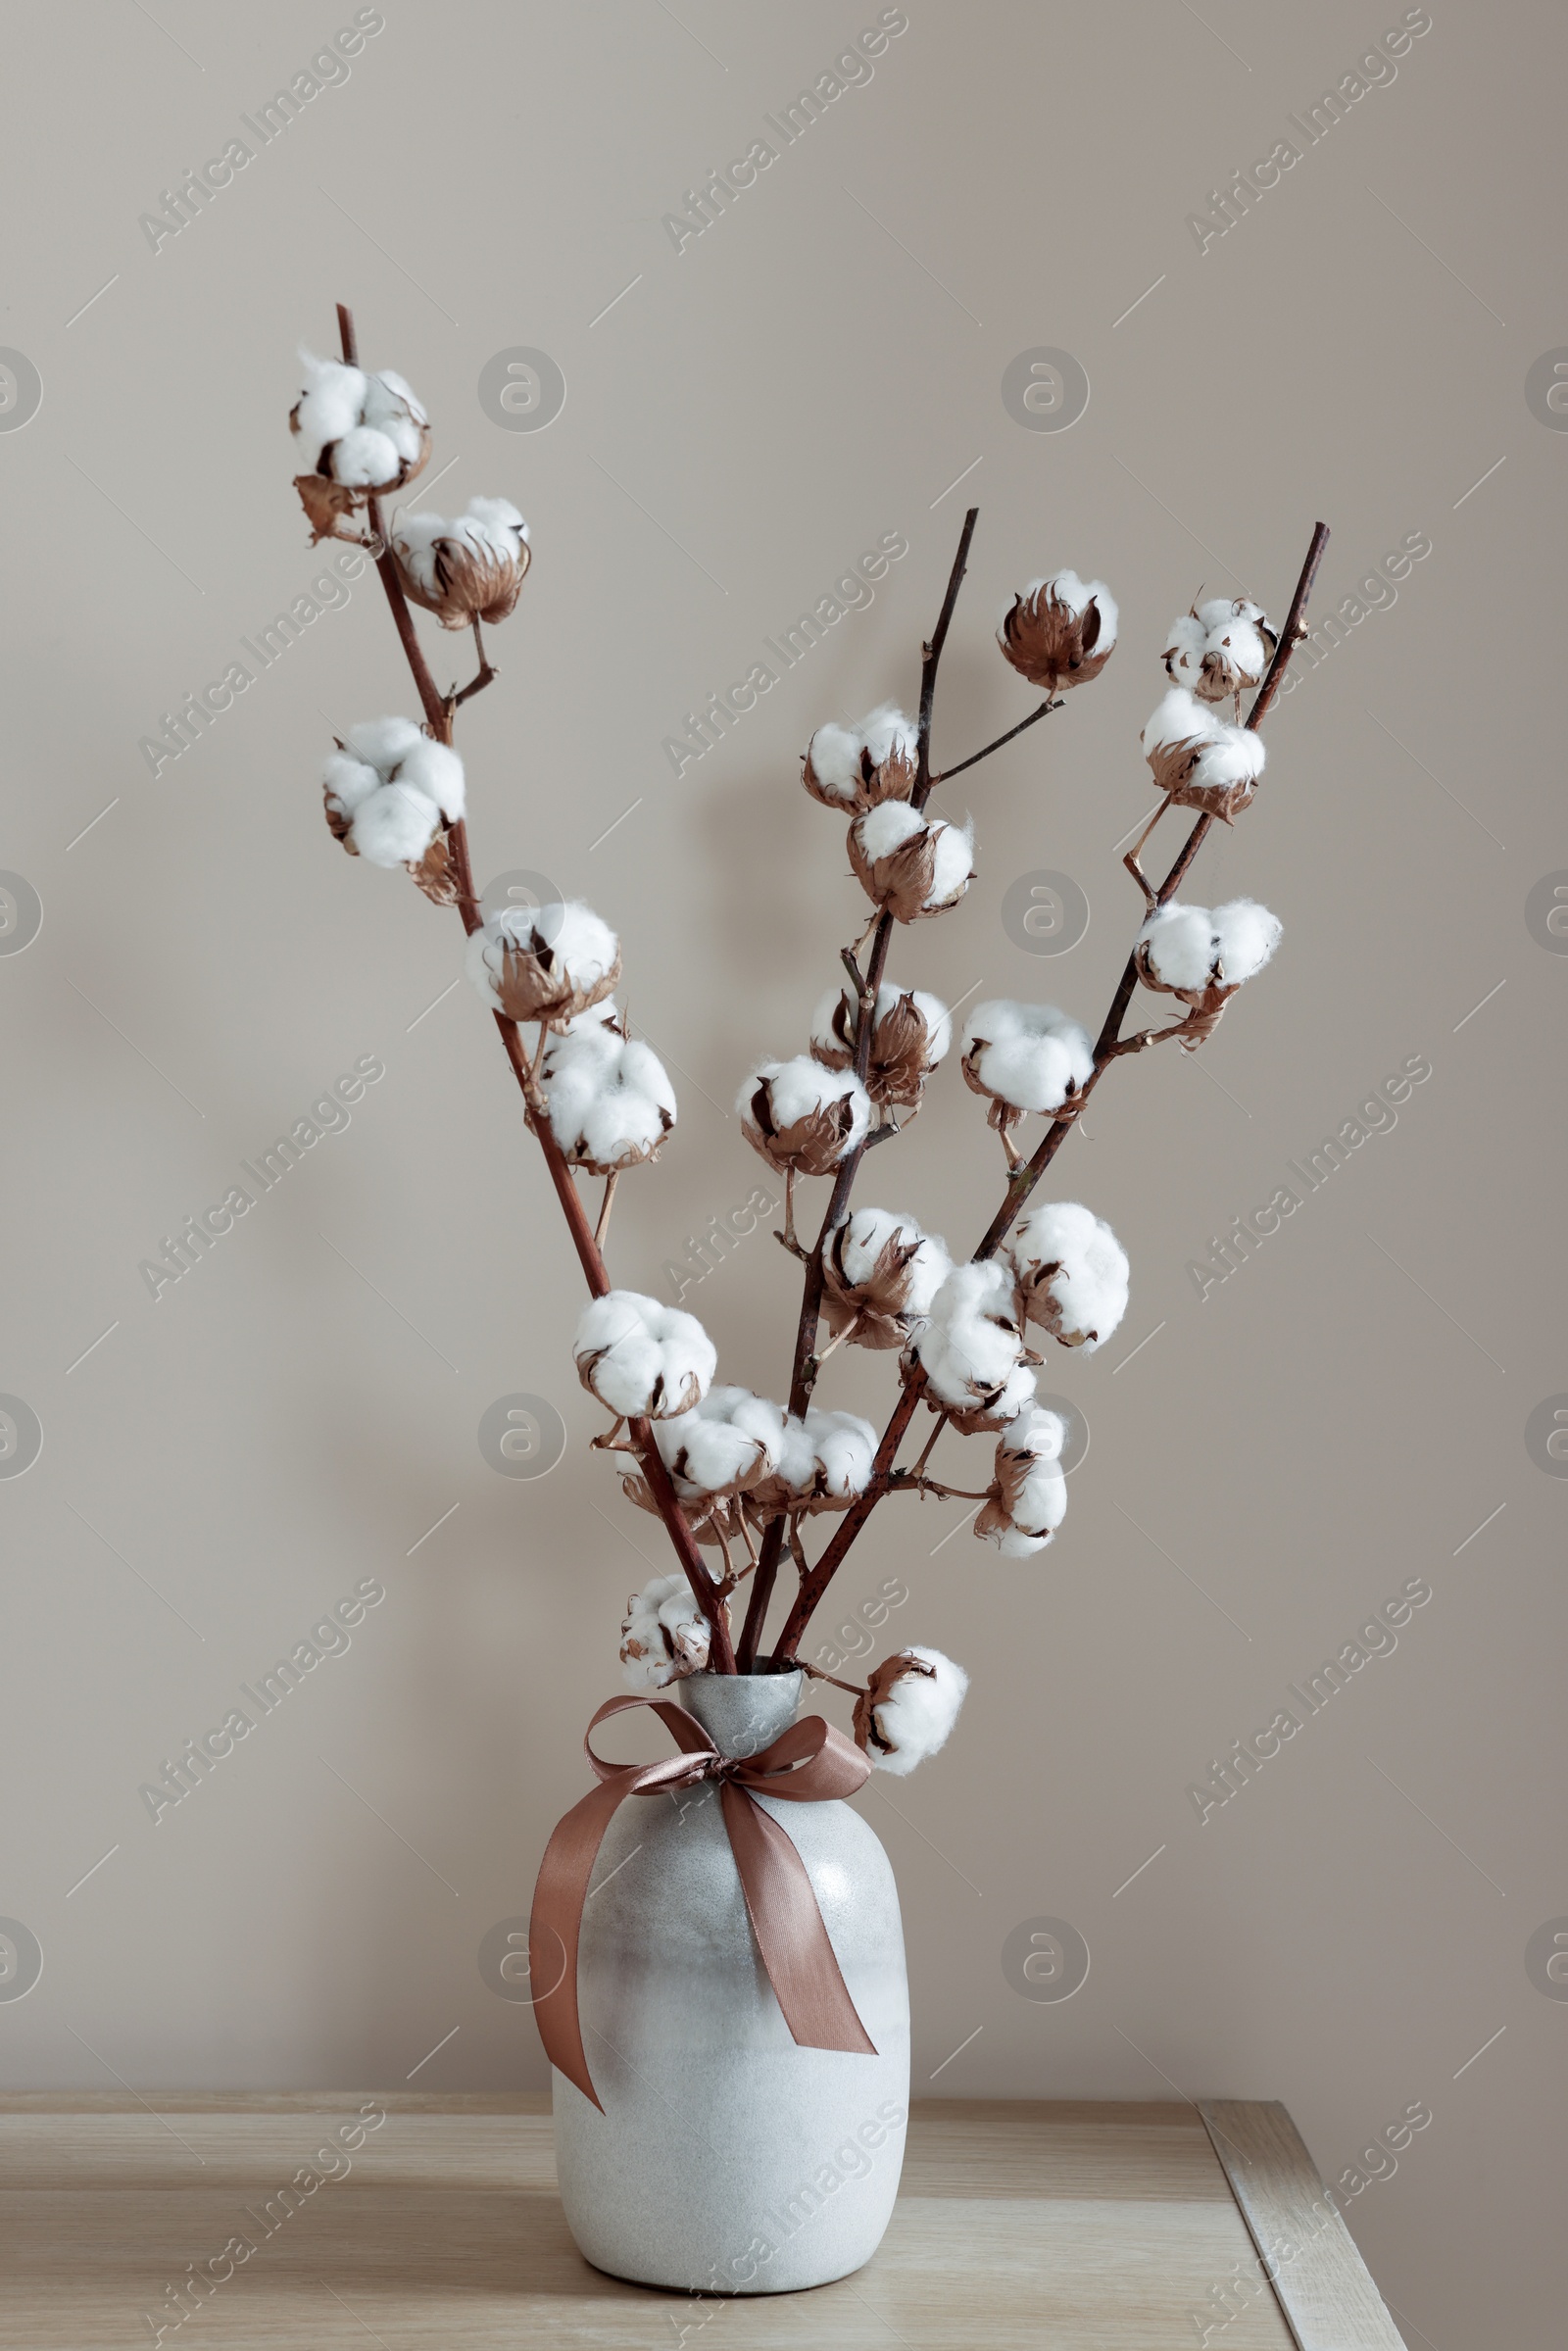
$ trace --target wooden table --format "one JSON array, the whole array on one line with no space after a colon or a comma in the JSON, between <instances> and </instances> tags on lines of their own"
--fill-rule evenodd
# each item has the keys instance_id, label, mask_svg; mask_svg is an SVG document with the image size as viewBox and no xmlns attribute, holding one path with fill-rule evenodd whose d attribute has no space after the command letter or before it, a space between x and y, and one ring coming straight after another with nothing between
<instances>
[{"instance_id":1,"label":"wooden table","mask_svg":"<svg viewBox=\"0 0 1568 2351\"><path fill-rule=\"evenodd\" d=\"M811 2293L719 2301L626 2286L586 2267L568 2236L556 2196L548 2105L543 2097L292 2095L0 2099L0 2260L7 2338L33 2351L94 2351L155 2342L219 2351L348 2351L375 2340L387 2351L677 2350L886 2351L900 2342L924 2351L1170 2351L1201 2343L1246 2351L1401 2351L1401 2342L1283 2106L917 2101L897 2215L878 2256L855 2277ZM211 2263L233 2270L177 2327L172 2288ZM1289 2245L1270 2287L1260 2257ZM256 2246L239 2267L224 2246L239 2236ZM287 2213L277 2193L298 2177L298 2209Z\"/></svg>"}]
</instances>

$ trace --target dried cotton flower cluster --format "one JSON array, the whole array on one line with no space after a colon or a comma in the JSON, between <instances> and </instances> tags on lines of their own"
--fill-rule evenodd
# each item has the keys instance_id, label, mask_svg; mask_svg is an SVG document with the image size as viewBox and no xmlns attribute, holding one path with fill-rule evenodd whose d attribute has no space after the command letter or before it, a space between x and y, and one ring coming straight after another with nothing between
<instances>
[{"instance_id":1,"label":"dried cotton flower cluster","mask_svg":"<svg viewBox=\"0 0 1568 2351\"><path fill-rule=\"evenodd\" d=\"M1110 1061L1167 1035L1200 1046L1234 992L1270 960L1282 931L1276 916L1247 898L1213 908L1157 897L1129 857L1148 901L1131 976L1187 1008L1169 1027L1123 1037L1117 1012L1097 1046L1080 1021L1054 1005L992 998L969 1010L957 1048L963 1085L983 1100L1010 1170L1003 1207L975 1257L958 1260L911 1215L850 1200L861 1158L914 1117L954 1045L954 1020L940 999L887 969L905 927L957 908L976 874L973 826L931 808L930 714L938 665L975 521L971 512L921 682L920 724L890 700L856 726L830 721L814 730L801 763L805 792L844 820L864 924L809 1021L804 1050L755 1061L736 1098L742 1134L786 1183L784 1244L805 1266L803 1306L787 1401L718 1378L717 1348L695 1315L610 1281L602 1250L617 1181L658 1154L676 1128L677 1102L665 1066L615 1005L623 962L615 931L581 900L485 913L468 869L464 766L450 742L457 710L494 677L480 631L513 613L532 558L527 523L509 500L478 496L456 520L416 513L384 532L377 502L416 479L431 452L430 421L401 375L360 369L345 313L343 362L304 358L306 383L289 419L304 467L296 482L315 536L360 537L381 568L425 715L356 723L324 763L324 811L335 838L368 864L406 867L428 897L463 912L468 977L502 1034L592 1289L571 1349L581 1384L612 1418L594 1445L622 1457L626 1497L667 1523L681 1568L654 1578L629 1600L619 1651L627 1684L643 1690L758 1660L774 1574L786 1560L800 1579L778 1661L792 1663L811 1609L871 1507L893 1494L961 1495L926 1470L942 1432L988 1439L994 1455L972 1533L1006 1560L1030 1559L1049 1546L1065 1520L1064 1421L1036 1398L1037 1338L1090 1356L1118 1329L1129 1305L1129 1259L1108 1223L1081 1201L1031 1195ZM1202 603L1174 622L1162 657L1169 686L1140 738L1161 799L1230 824L1252 801L1265 761L1255 725L1240 726L1240 695L1262 680L1279 642L1258 605L1239 597ZM1066 568L1032 580L1010 600L997 635L1006 664L1046 699L960 767L986 757L1103 672L1118 642L1118 606L1104 583ZM968 1687L964 1671L937 1649L910 1644L877 1665L855 1702L855 1736L876 1767L902 1777L948 1740ZM903 1395L884 1435L857 1413L816 1401L816 1383L841 1346L896 1359ZM480 671L462 693L436 689L407 612L412 603L448 630L473 629ZM794 1231L796 1185L831 1179L831 1202L809 1247ZM899 1445L922 1397L936 1422L918 1461L899 1468ZM606 1182L596 1232L574 1188L582 1175ZM1048 1122L1027 1168L1017 1137L1030 1117ZM1290 621L1296 632L1322 527ZM804 1548L810 1528L826 1541L814 1566ZM697 1545L723 1559L710 1574Z\"/></svg>"}]
</instances>

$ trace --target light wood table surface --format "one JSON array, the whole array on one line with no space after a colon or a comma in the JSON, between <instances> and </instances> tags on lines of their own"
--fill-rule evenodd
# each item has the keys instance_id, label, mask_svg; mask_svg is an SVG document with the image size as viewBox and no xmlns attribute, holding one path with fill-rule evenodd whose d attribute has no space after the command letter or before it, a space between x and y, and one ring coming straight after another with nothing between
<instances>
[{"instance_id":1,"label":"light wood table surface","mask_svg":"<svg viewBox=\"0 0 1568 2351\"><path fill-rule=\"evenodd\" d=\"M1173 2351L1206 2341L1231 2351L1400 2351L1401 2343L1283 2107L1271 2104L917 2101L898 2209L879 2255L856 2277L808 2293L717 2300L635 2288L595 2273L574 2250L557 2200L547 2099L542 2097L294 2095L0 2098L0 2286L5 2338L31 2351L121 2351L161 2340L183 2351ZM240 2235L257 2248L179 2327L167 2291ZM365 2105L385 2119L286 2218L276 2193L348 2132ZM1271 2287L1258 2256L1291 2245Z\"/></svg>"}]
</instances>

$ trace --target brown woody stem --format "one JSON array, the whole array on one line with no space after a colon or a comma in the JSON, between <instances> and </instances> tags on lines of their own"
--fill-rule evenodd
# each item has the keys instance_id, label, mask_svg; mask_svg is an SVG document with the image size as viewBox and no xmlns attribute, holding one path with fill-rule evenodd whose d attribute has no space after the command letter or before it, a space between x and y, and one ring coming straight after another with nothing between
<instances>
[{"instance_id":1,"label":"brown woody stem","mask_svg":"<svg viewBox=\"0 0 1568 2351\"><path fill-rule=\"evenodd\" d=\"M552 1130L515 1022L496 1011L496 1026L526 1104L526 1119L539 1144L592 1296L603 1297L612 1285L574 1179ZM715 1584L702 1556L645 1417L627 1423L647 1483L682 1567L711 1630L710 1669L733 1674L736 1660ZM376 563L400 641L434 738L445 745L452 739L452 710L439 692L418 644L411 612L381 524L378 500L369 501L370 525L384 548ZM466 822L460 819L449 828L448 849L458 883L458 907L469 935L482 924L468 851ZM344 364L358 367L357 340L351 310L336 306Z\"/></svg>"},{"instance_id":2,"label":"brown woody stem","mask_svg":"<svg viewBox=\"0 0 1568 2351\"><path fill-rule=\"evenodd\" d=\"M775 1652L780 1660L793 1659L810 1617L833 1577L888 1485L894 1462L925 1387L924 1372L917 1365L909 1374L882 1438L865 1491L841 1518L837 1533L801 1585ZM1296 646L1305 634L1301 619L1330 533L1320 520L1315 526L1274 657L1245 724L1256 730L1272 705ZM974 1252L976 1261L991 1256L1071 1130L1072 1118L1053 1122L1032 1157L1010 1176L1002 1205ZM1121 1026L1137 983L1136 963L1130 954L1095 1048L1094 1067L1075 1107L1075 1112L1118 1054ZM1209 830L1212 818L1201 814L1153 899L1161 906L1174 895Z\"/></svg>"}]
</instances>

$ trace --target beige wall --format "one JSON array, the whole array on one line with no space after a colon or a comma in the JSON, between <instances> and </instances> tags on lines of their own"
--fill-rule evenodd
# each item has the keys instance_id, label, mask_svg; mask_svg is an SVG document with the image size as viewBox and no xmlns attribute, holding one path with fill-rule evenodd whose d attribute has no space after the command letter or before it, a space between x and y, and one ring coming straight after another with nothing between
<instances>
[{"instance_id":1,"label":"beige wall","mask_svg":"<svg viewBox=\"0 0 1568 2351\"><path fill-rule=\"evenodd\" d=\"M42 409L0 446L11 556L4 864L42 900L37 940L1 961L9 1182L1 1387L39 1416L43 1453L0 1494L6 1551L7 1914L39 1939L42 1981L0 2016L7 2084L538 2084L533 2029L477 1972L485 1932L524 1909L543 1837L583 1784L580 1726L615 1683L615 1623L661 1536L620 1504L566 1355L579 1286L489 1024L461 986L456 919L332 849L312 780L332 729L412 699L368 577L155 780L137 742L318 573L288 485L295 342L329 346L334 299L357 305L368 361L405 369L433 411L440 506L502 492L528 513L538 557L492 689L463 721L479 871L541 870L618 926L634 1018L679 1067L679 1132L616 1210L614 1272L640 1288L760 1176L725 1108L749 1055L793 1050L860 910L835 821L799 792L796 757L814 722L909 696L968 496L982 513L936 719L940 759L958 757L1029 707L989 637L1009 588L1062 563L1104 574L1122 600L1123 646L1095 689L953 792L977 820L980 876L959 912L899 939L898 978L1053 999L1097 1022L1138 914L1113 848L1148 804L1136 734L1156 698L1162 629L1200 584L1284 605L1315 516L1334 526L1316 616L1411 534L1432 550L1276 711L1256 808L1203 855L1200 897L1257 893L1285 917L1286 945L1200 1058L1125 1065L1061 1158L1061 1188L1110 1217L1133 1255L1133 1305L1116 1345L1046 1372L1093 1427L1062 1539L1039 1565L999 1564L943 1504L888 1506L847 1570L829 1629L894 1576L909 1590L888 1636L931 1640L968 1663L975 1694L947 1755L865 1809L894 1853L908 1916L918 2081L955 2093L1283 2096L1332 2178L1412 2102L1433 2120L1348 2216L1416 2345L1544 2347L1561 2298L1553 2231L1568 2012L1526 1974L1529 1937L1561 1913L1561 1486L1525 1449L1527 1416L1568 1384L1560 1344L1560 957L1526 928L1526 894L1567 861L1558 766L1564 439L1526 406L1526 369L1561 343L1560 15L1451 6L1314 146L1288 126L1400 9L933 6L706 232L677 253L660 218L829 63L876 8L445 8L395 0L352 69L156 254L137 218L313 55L337 20L298 1L242 15L170 0L22 27L7 134L14 258L2 338L41 372ZM999 1198L1000 1153L952 1068L909 1138L861 1188L965 1243ZM721 746L674 778L661 741L884 533L909 551ZM137 1264L362 1055L386 1074L207 1259L153 1303ZM387 1596L190 1800L152 1824L137 1789L364 1578ZM1249 1263L1200 1300L1187 1264L1408 1056L1432 1075ZM1188 1788L1410 1578L1432 1598L1249 1787L1200 1824ZM794 1271L760 1236L690 1293L734 1379L784 1386ZM1093 907L1088 936L1059 960L1025 955L1002 927L1007 885L1041 866L1072 874ZM477 1449L485 1408L519 1390L554 1400L569 1450L542 1482L503 1480ZM1072 353L1093 394L1069 432L1023 430L999 394L1007 363L1039 345ZM1001 1965L1010 1931L1049 1914L1087 1937L1091 1977L1064 2004L1020 1998ZM568 392L548 431L503 431L478 403L484 364L516 345L550 353ZM1206 253L1186 221L1223 175L1292 136L1305 153ZM891 1362L838 1357L830 1397L882 1411Z\"/></svg>"}]
</instances>

